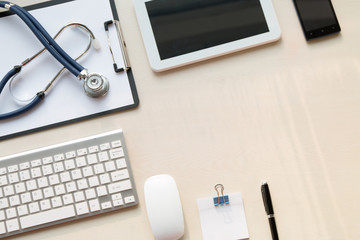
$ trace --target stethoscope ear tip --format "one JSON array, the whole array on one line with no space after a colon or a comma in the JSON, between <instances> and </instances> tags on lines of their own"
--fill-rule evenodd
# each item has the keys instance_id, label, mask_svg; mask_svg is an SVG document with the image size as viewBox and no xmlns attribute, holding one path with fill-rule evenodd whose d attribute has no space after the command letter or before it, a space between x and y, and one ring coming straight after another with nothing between
<instances>
[{"instance_id":1,"label":"stethoscope ear tip","mask_svg":"<svg viewBox=\"0 0 360 240\"><path fill-rule=\"evenodd\" d=\"M101 46L99 40L95 38L95 39L92 40L92 44L96 51L97 51L101 49Z\"/></svg>"}]
</instances>

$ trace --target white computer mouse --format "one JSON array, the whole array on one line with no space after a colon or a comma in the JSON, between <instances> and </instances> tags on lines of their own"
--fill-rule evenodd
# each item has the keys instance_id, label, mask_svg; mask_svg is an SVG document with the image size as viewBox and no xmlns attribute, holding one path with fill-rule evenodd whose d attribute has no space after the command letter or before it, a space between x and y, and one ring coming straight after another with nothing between
<instances>
[{"instance_id":1,"label":"white computer mouse","mask_svg":"<svg viewBox=\"0 0 360 240\"><path fill-rule=\"evenodd\" d=\"M147 213L153 234L156 240L176 240L182 237L184 233L184 220L181 201L180 202L180 197L175 180L169 175L164 174L151 177L146 180L144 186L144 191Z\"/></svg>"}]
</instances>

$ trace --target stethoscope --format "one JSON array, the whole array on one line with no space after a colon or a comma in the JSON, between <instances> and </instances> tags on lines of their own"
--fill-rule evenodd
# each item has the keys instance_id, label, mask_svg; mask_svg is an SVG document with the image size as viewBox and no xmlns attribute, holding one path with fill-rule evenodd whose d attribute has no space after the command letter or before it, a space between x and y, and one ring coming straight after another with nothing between
<instances>
[{"instance_id":1,"label":"stethoscope","mask_svg":"<svg viewBox=\"0 0 360 240\"><path fill-rule=\"evenodd\" d=\"M96 73L88 73L87 69L82 66L79 63L75 62L87 52L88 52L95 38L95 37L91 30L84 25L79 23L71 23L65 26L52 38L48 33L34 17L24 9L10 2L0 1L0 7L5 8L19 16L36 36L42 44L44 48L34 55L12 69L4 76L0 83L0 95L6 84L10 81L9 87L11 93L11 82L20 71L26 65L46 50L47 50L64 66L49 83L45 88L45 89L39 92L24 106L16 110L6 113L0 114L0 120L7 119L24 113L38 105L44 98L46 93L50 88L54 82L66 69L81 80L83 80L83 87L86 94L91 97L96 98L105 95L109 89L109 82L103 75ZM85 50L77 58L73 59L54 41L66 28L71 26L78 27L89 34L89 42Z\"/></svg>"}]
</instances>

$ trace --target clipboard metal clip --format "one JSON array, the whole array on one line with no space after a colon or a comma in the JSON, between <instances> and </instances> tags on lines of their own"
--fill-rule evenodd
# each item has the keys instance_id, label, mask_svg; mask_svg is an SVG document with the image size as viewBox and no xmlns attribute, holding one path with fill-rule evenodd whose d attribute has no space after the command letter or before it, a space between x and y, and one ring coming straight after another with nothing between
<instances>
[{"instance_id":1,"label":"clipboard metal clip","mask_svg":"<svg viewBox=\"0 0 360 240\"><path fill-rule=\"evenodd\" d=\"M105 22L104 21L104 25L105 31L107 35L108 45L113 61L114 71L118 73L119 72L121 72L126 71L130 69L130 64L126 48L126 43L125 43L120 24L118 20L110 20ZM118 68L117 64L116 63L113 51L111 45L109 30L109 25L112 25L110 24L115 24L116 29L120 45L122 56L124 60L124 68Z\"/></svg>"},{"instance_id":2,"label":"clipboard metal clip","mask_svg":"<svg viewBox=\"0 0 360 240\"><path fill-rule=\"evenodd\" d=\"M223 205L225 204L229 204L229 197L228 195L224 195L224 186L221 184L216 184L214 188L217 193L217 197L213 197L214 205L215 206ZM220 189L221 194L220 196L219 190Z\"/></svg>"}]
</instances>

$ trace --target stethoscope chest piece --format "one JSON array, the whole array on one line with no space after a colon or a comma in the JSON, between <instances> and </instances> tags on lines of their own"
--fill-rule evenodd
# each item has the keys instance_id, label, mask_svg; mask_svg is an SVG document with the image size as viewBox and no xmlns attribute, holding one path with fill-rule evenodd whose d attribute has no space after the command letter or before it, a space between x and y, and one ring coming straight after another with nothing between
<instances>
[{"instance_id":1,"label":"stethoscope chest piece","mask_svg":"<svg viewBox=\"0 0 360 240\"><path fill-rule=\"evenodd\" d=\"M100 97L104 95L108 92L109 88L109 82L107 78L100 74L96 73L89 73L84 79L84 83L83 85L85 93L89 96L95 98Z\"/></svg>"}]
</instances>

